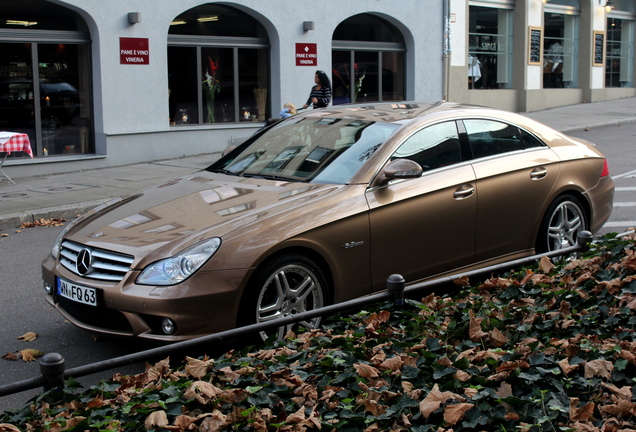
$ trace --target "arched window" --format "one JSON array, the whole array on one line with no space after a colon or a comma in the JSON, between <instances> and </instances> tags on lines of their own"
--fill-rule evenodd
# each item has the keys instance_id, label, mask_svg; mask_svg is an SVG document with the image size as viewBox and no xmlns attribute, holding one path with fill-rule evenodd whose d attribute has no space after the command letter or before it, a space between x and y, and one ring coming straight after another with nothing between
<instances>
[{"instance_id":1,"label":"arched window","mask_svg":"<svg viewBox=\"0 0 636 432\"><path fill-rule=\"evenodd\" d=\"M352 102L381 101L399 101L405 99L405 56L406 48L403 36L395 26L384 19L370 14L359 14L345 20L334 30L332 45L332 75L333 105Z\"/></svg>"},{"instance_id":2,"label":"arched window","mask_svg":"<svg viewBox=\"0 0 636 432\"><path fill-rule=\"evenodd\" d=\"M52 3L33 0L23 0L16 2L4 2L0 11L0 129L28 134L35 157L46 156L94 153L92 138L92 119L90 49L90 37L83 19L73 11ZM17 152L10 157L24 157Z\"/></svg>"},{"instance_id":3,"label":"arched window","mask_svg":"<svg viewBox=\"0 0 636 432\"><path fill-rule=\"evenodd\" d=\"M230 7L214 4L207 4L189 10L176 17L170 25L168 44L168 66L170 97L170 120L173 125L255 121L263 121L268 118L269 60L269 44L265 29L256 19L241 11Z\"/></svg>"}]
</instances>

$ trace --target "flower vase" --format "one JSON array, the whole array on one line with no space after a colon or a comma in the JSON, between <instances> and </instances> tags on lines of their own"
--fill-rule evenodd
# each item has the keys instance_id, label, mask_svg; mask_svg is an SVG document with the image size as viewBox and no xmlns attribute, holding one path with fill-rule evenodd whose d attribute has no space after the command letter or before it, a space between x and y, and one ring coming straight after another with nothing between
<instances>
[{"instance_id":1,"label":"flower vase","mask_svg":"<svg viewBox=\"0 0 636 432\"><path fill-rule=\"evenodd\" d=\"M215 123L215 114L214 99L208 99L207 104L207 122L210 123Z\"/></svg>"}]
</instances>

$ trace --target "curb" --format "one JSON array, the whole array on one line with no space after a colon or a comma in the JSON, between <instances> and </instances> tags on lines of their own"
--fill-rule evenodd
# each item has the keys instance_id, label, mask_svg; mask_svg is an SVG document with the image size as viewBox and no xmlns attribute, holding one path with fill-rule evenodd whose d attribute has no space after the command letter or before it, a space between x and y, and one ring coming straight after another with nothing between
<instances>
[{"instance_id":1,"label":"curb","mask_svg":"<svg viewBox=\"0 0 636 432\"><path fill-rule=\"evenodd\" d=\"M102 200L71 204L34 210L8 214L4 215L0 215L0 231L20 228L22 223L27 223L34 222L40 219L62 218L68 220L73 219L101 204L110 200L110 198Z\"/></svg>"}]
</instances>

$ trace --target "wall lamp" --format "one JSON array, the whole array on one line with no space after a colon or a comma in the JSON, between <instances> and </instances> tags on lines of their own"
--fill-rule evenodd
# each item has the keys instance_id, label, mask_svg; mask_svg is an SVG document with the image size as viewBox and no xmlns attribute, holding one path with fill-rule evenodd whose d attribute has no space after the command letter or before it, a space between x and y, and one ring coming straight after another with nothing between
<instances>
[{"instance_id":1,"label":"wall lamp","mask_svg":"<svg viewBox=\"0 0 636 432\"><path fill-rule=\"evenodd\" d=\"M139 12L129 12L128 15L128 23L132 25L137 23L141 23L141 13Z\"/></svg>"},{"instance_id":2,"label":"wall lamp","mask_svg":"<svg viewBox=\"0 0 636 432\"><path fill-rule=\"evenodd\" d=\"M606 12L609 12L614 9L615 6L613 0L607 0L607 1L604 7L605 7Z\"/></svg>"},{"instance_id":3,"label":"wall lamp","mask_svg":"<svg viewBox=\"0 0 636 432\"><path fill-rule=\"evenodd\" d=\"M303 24L303 31L305 32L316 29L315 28L315 22L313 21L304 21Z\"/></svg>"}]
</instances>

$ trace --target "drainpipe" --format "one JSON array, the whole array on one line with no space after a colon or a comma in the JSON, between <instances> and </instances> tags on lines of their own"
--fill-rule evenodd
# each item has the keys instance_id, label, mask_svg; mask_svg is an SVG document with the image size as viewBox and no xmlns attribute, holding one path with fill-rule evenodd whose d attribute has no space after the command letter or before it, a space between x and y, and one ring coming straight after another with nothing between
<instances>
[{"instance_id":1,"label":"drainpipe","mask_svg":"<svg viewBox=\"0 0 636 432\"><path fill-rule=\"evenodd\" d=\"M450 70L450 57L451 53L450 44L450 0L443 0L443 54L442 58L443 64L443 81L442 85L443 91L443 100L448 101L449 92Z\"/></svg>"}]
</instances>

